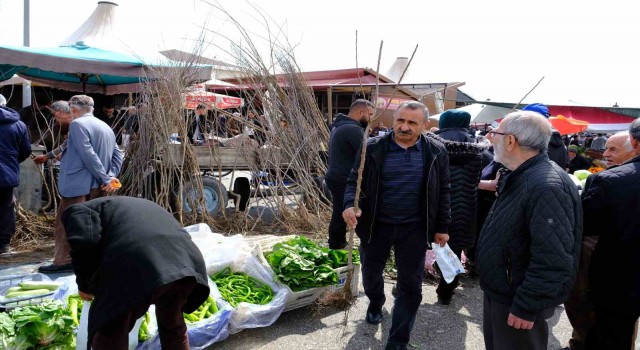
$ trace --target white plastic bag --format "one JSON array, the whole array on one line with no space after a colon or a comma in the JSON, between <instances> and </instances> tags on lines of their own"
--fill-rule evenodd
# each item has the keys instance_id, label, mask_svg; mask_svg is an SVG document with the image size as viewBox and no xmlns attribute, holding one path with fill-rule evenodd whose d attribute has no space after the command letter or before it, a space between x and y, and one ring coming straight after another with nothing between
<instances>
[{"instance_id":1,"label":"white plastic bag","mask_svg":"<svg viewBox=\"0 0 640 350\"><path fill-rule=\"evenodd\" d=\"M232 272L236 272L240 271L265 283L272 289L274 296L272 300L265 305L250 304L242 302L232 311L229 326L229 333L234 334L243 329L265 327L274 323L282 313L291 294L287 287L282 285L274 280L271 269L261 264L257 255L262 253L258 246L252 253L242 253L238 254L231 265L221 267L218 271L213 271L213 273L217 272L227 267L231 268Z\"/></svg>"},{"instance_id":2,"label":"white plastic bag","mask_svg":"<svg viewBox=\"0 0 640 350\"><path fill-rule=\"evenodd\" d=\"M183 228L190 234L192 240L201 252L203 256L208 276L224 267L231 265L238 254L242 253L248 255L251 250L250 245L244 240L243 236L239 234L228 237L221 234L212 232L207 224L201 223Z\"/></svg>"},{"instance_id":3,"label":"white plastic bag","mask_svg":"<svg viewBox=\"0 0 640 350\"><path fill-rule=\"evenodd\" d=\"M80 324L77 331L76 350L87 350L88 332L88 327L89 315L90 303L84 300L83 311L81 315ZM129 334L128 345L128 350L134 350L138 344L138 337L139 329L142 323L144 316L137 320L133 328Z\"/></svg>"},{"instance_id":4,"label":"white plastic bag","mask_svg":"<svg viewBox=\"0 0 640 350\"><path fill-rule=\"evenodd\" d=\"M450 248L447 243L443 248L438 244L433 244L432 248L436 256L436 261L443 277L447 283L451 283L456 276L461 273L464 273L464 268L461 262L457 256Z\"/></svg>"}]
</instances>

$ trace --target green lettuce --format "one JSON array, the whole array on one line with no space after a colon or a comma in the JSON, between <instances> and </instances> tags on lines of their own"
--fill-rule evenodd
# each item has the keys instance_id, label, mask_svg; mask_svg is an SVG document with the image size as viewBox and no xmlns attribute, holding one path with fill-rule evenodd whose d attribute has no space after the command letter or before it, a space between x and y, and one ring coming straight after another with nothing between
<instances>
[{"instance_id":1,"label":"green lettuce","mask_svg":"<svg viewBox=\"0 0 640 350\"><path fill-rule=\"evenodd\" d=\"M14 350L31 349L75 349L74 323L69 310L64 307L61 302L46 299L43 303L35 305L30 305L16 308L4 316L0 316L0 331L2 334L3 348Z\"/></svg>"}]
</instances>

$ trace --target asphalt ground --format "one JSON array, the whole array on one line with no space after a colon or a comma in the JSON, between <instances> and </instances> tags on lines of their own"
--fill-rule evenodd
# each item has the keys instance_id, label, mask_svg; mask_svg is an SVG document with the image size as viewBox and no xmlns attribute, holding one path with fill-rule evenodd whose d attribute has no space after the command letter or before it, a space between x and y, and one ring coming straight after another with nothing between
<instances>
[{"instance_id":1,"label":"asphalt ground","mask_svg":"<svg viewBox=\"0 0 640 350\"><path fill-rule=\"evenodd\" d=\"M312 305L283 313L277 321L269 327L243 330L239 333L231 335L224 341L215 344L208 349L249 350L268 350L293 349L299 350L342 349L355 350L384 348L391 323L391 315L394 299L390 294L394 281L388 280L385 284L385 291L387 298L383 311L384 318L380 325L370 325L364 320L368 302L361 285L356 303L351 307L345 322L345 312L328 306L322 307ZM408 349L485 349L482 332L482 306L483 294L477 283L477 279L464 276L461 278L462 286L457 289L451 304L447 306L441 305L437 301L435 281L428 280L423 283L423 300L418 312ZM549 349L561 349L567 345L572 330L562 307L558 306L553 317L548 320L550 329Z\"/></svg>"}]
</instances>

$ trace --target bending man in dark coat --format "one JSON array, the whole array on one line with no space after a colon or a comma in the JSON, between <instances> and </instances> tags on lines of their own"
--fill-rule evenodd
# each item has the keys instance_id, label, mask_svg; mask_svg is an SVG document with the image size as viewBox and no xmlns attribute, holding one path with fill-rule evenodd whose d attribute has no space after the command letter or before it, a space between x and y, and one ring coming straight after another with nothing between
<instances>
[{"instance_id":1,"label":"bending man in dark coat","mask_svg":"<svg viewBox=\"0 0 640 350\"><path fill-rule=\"evenodd\" d=\"M95 199L79 204L72 205L63 212L62 218L71 248L72 261L80 296L86 300L94 299L89 312L89 342L94 350L107 349L127 349L128 335L136 320L145 314L150 304L155 304L161 344L163 349L189 349L189 344L182 312L192 313L205 301L209 294L206 271L203 256L179 223L163 208L148 200L120 196Z\"/></svg>"}]
</instances>

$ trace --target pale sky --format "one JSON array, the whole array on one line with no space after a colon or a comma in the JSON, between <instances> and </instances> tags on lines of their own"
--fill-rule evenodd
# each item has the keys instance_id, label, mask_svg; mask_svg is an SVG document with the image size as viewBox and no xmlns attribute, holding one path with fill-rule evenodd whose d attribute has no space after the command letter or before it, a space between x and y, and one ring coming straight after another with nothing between
<instances>
[{"instance_id":1,"label":"pale sky","mask_svg":"<svg viewBox=\"0 0 640 350\"><path fill-rule=\"evenodd\" d=\"M411 1L407 0L373 1L324 0L320 1L286 1L266 0L250 2L235 0L214 0L251 32L254 41L259 43L266 33L264 22L252 4L268 17L272 33L277 33L277 25L282 27L281 39L287 39L293 48L297 63L306 71L349 68L356 67L356 31L358 31L358 67L376 68L380 43L384 41L380 71L384 75L397 56L411 56L415 46L419 46L405 82L417 83L466 82L462 90L480 101L490 99L495 102L518 102L545 75L544 80L524 102L602 106L640 107L640 11L634 1L624 0L593 1L589 0L505 0ZM202 27L239 40L236 28L220 10L205 2L190 0L116 0L121 30L128 45L138 53L174 48L190 50ZM79 27L98 5L96 0L31 0L31 47L54 47ZM22 45L23 0L0 0L0 45ZM223 51L230 46L221 36L210 33L207 38L213 43L207 50L207 56L229 61L229 56Z\"/></svg>"}]
</instances>

